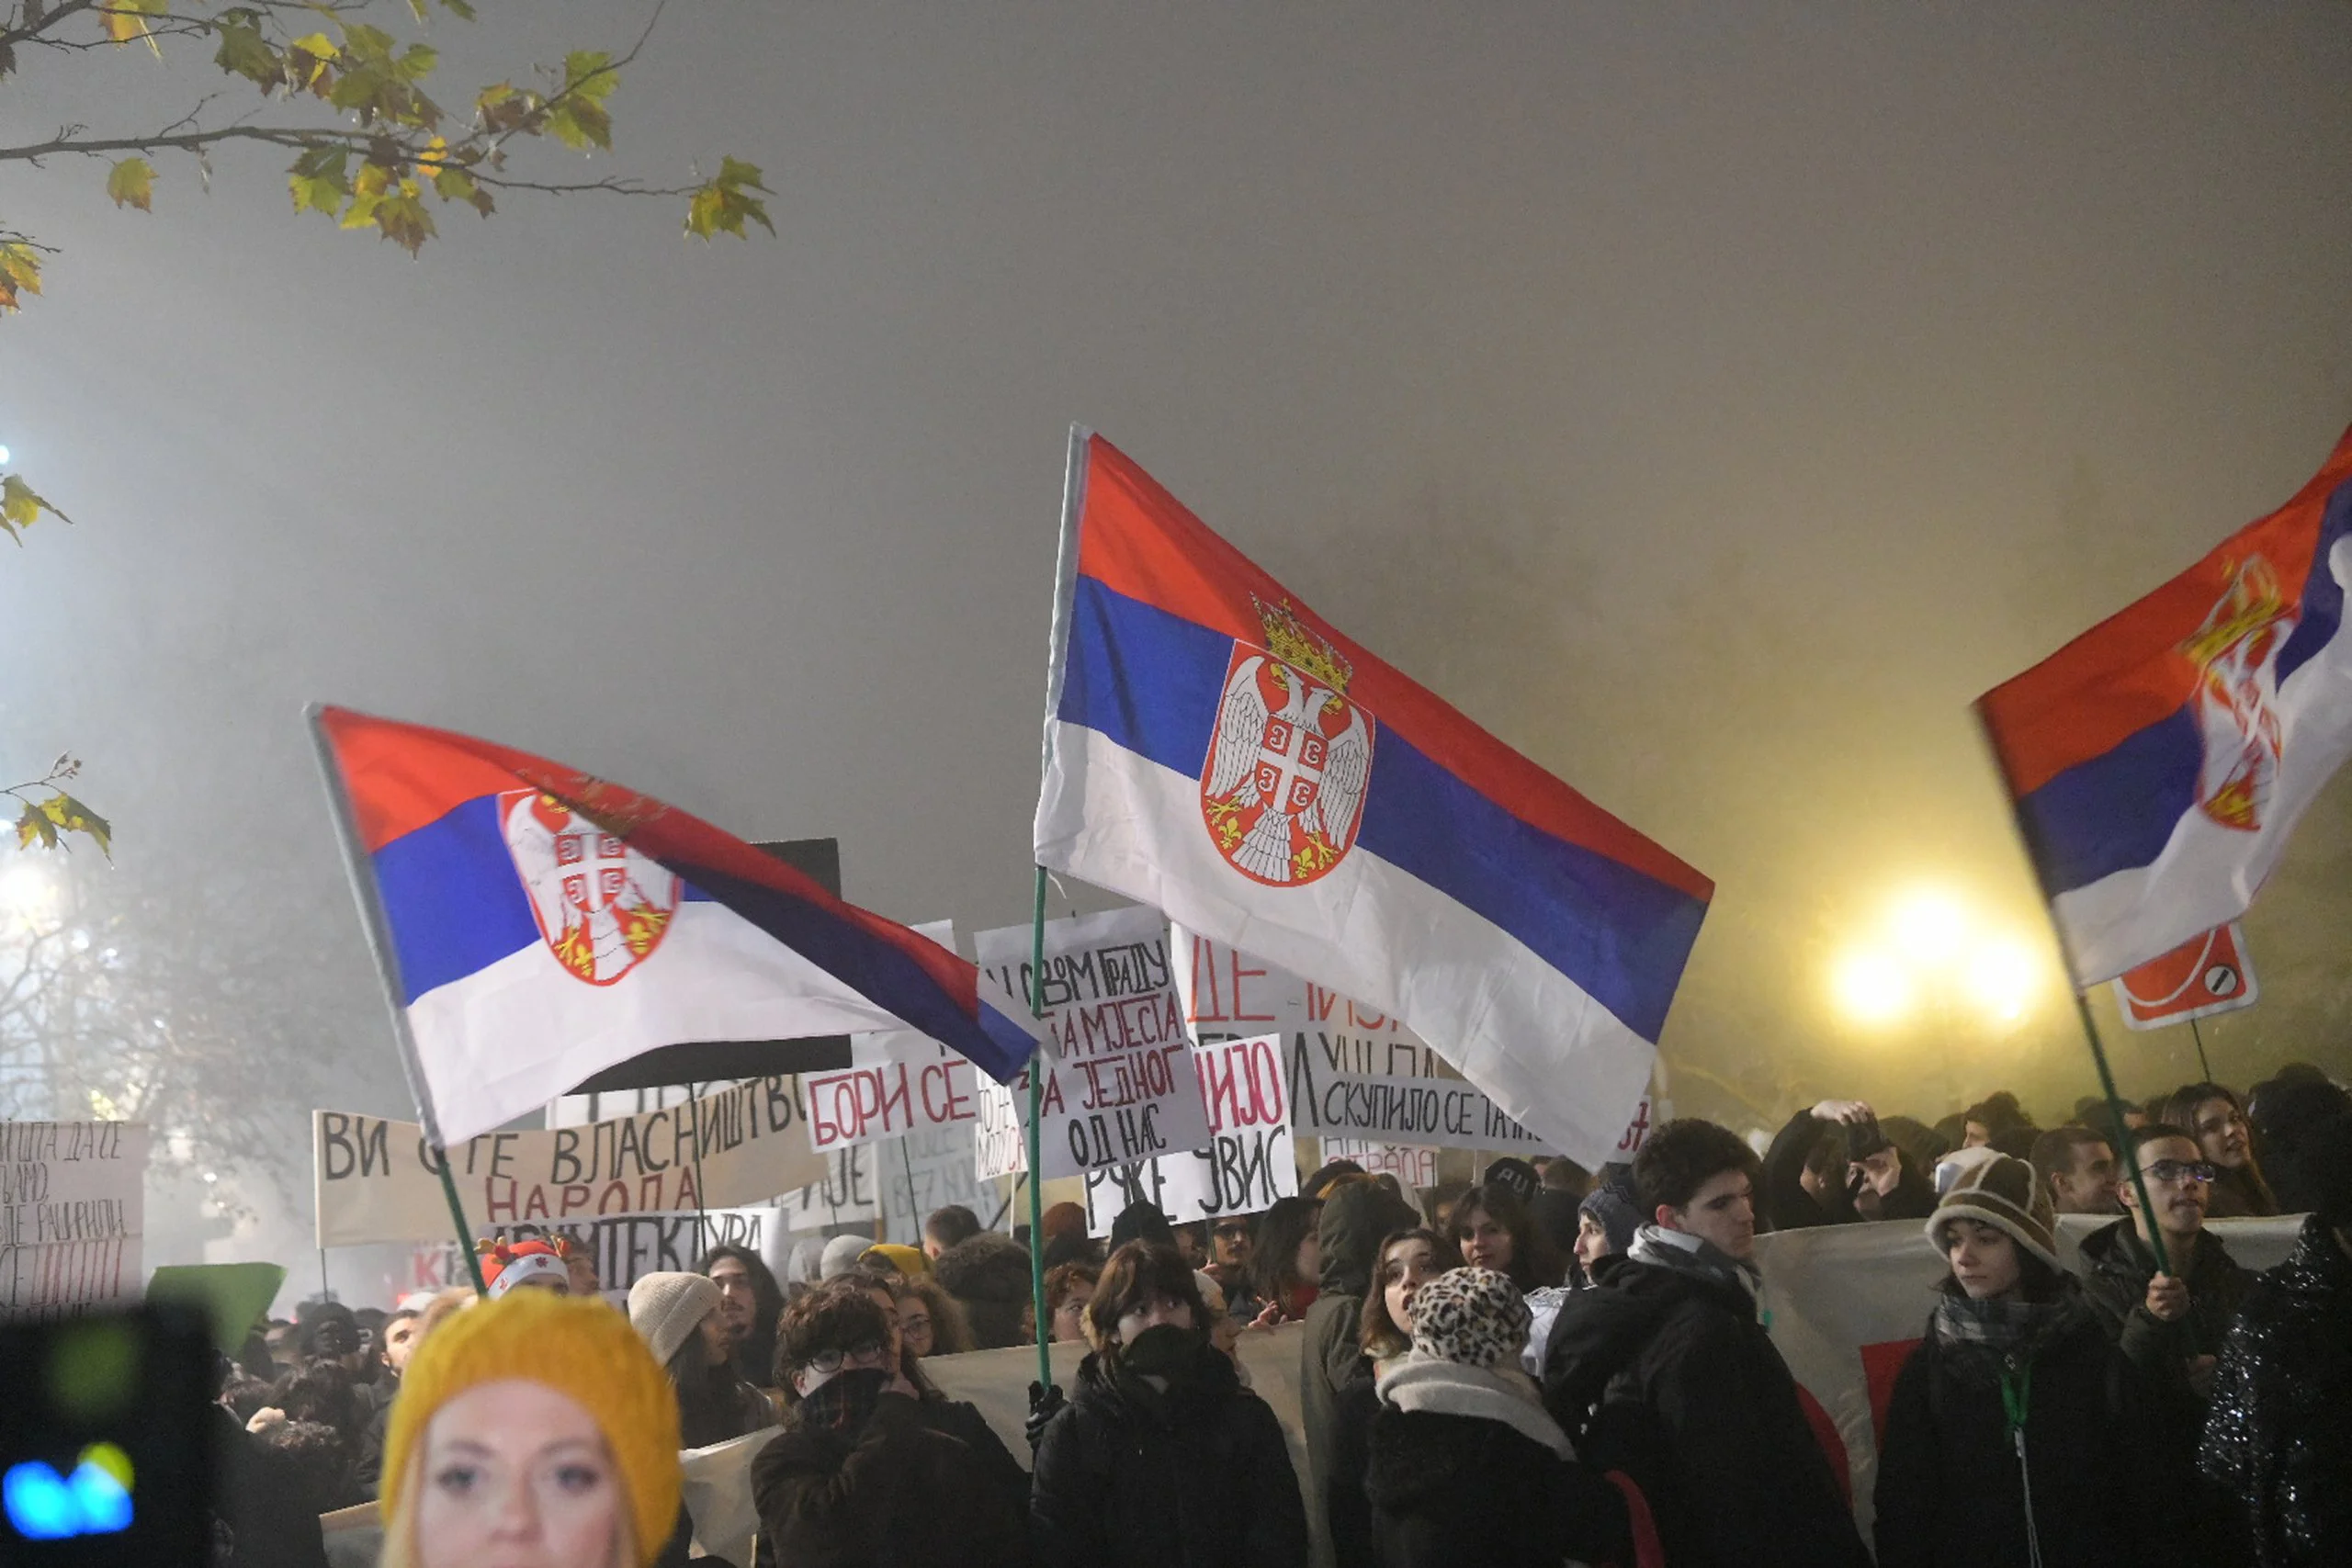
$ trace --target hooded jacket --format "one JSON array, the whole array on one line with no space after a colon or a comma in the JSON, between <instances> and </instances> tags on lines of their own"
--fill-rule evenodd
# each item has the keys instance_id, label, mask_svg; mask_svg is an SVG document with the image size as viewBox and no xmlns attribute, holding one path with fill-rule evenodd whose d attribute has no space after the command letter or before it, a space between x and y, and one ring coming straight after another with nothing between
<instances>
[{"instance_id":1,"label":"hooded jacket","mask_svg":"<svg viewBox=\"0 0 2352 1568\"><path fill-rule=\"evenodd\" d=\"M1860 1222L1863 1217L1856 1206L1860 1179L1854 1176L1818 1197L1806 1190L1802 1179L1807 1156L1821 1134L1839 1124L1819 1120L1809 1108L1799 1111L1775 1137L1763 1161L1762 1208L1776 1231ZM1900 1174L1894 1190L1881 1201L1878 1220L1925 1219L1934 1213L1938 1197L1931 1183L1907 1154L1896 1148Z\"/></svg>"},{"instance_id":2,"label":"hooded jacket","mask_svg":"<svg viewBox=\"0 0 2352 1568\"><path fill-rule=\"evenodd\" d=\"M1394 1231L1414 1227L1420 1218L1376 1182L1358 1181L1342 1187L1325 1202L1317 1221L1320 1269L1317 1296L1308 1309L1301 1342L1300 1408L1307 1454L1308 1499L1332 1538L1358 1533L1331 1523L1334 1509L1362 1509L1361 1475L1334 1475L1341 1393L1350 1382L1371 1376L1359 1343L1361 1315L1382 1239ZM1357 1563L1342 1559L1339 1568L1357 1568Z\"/></svg>"},{"instance_id":3,"label":"hooded jacket","mask_svg":"<svg viewBox=\"0 0 2352 1568\"><path fill-rule=\"evenodd\" d=\"M1562 1307L1545 1352L1544 1402L1589 1462L1602 1470L1623 1470L1642 1488L1672 1568L1868 1568L1870 1561L1833 1473L1800 1404L1793 1377L1758 1320L1755 1301L1737 1280L1631 1255L1600 1259L1592 1289L1573 1293Z\"/></svg>"},{"instance_id":4,"label":"hooded jacket","mask_svg":"<svg viewBox=\"0 0 2352 1568\"><path fill-rule=\"evenodd\" d=\"M2295 1248L2284 1263L2256 1278L2223 1345L2199 1457L2202 1472L2217 1489L2234 1499L2248 1559L2262 1568L2312 1568L2352 1562L2352 1262L2323 1218L2306 1219Z\"/></svg>"},{"instance_id":5,"label":"hooded jacket","mask_svg":"<svg viewBox=\"0 0 2352 1568\"><path fill-rule=\"evenodd\" d=\"M1514 1368L1488 1371L1411 1355L1394 1362L1379 1381L1380 1404L1372 1423L1365 1491L1370 1500L1374 1561L1383 1568L1553 1568L1566 1561L1623 1561L1627 1555L1623 1505L1613 1486L1575 1462L1566 1436L1542 1407L1533 1383Z\"/></svg>"},{"instance_id":6,"label":"hooded jacket","mask_svg":"<svg viewBox=\"0 0 2352 1568\"><path fill-rule=\"evenodd\" d=\"M1002 1348L1024 1343L1022 1318L1031 1301L1032 1266L1028 1249L1008 1236L997 1232L981 1232L947 1249L934 1261L933 1273L964 1308L977 1349Z\"/></svg>"},{"instance_id":7,"label":"hooded jacket","mask_svg":"<svg viewBox=\"0 0 2352 1568\"><path fill-rule=\"evenodd\" d=\"M2069 1280L2061 1301L2024 1311L2041 1315L2031 1338L2006 1350L1952 1340L1935 1318L1896 1378L1879 1449L1875 1537L1879 1568L2030 1568L2028 1492L2041 1562L2070 1568L2151 1568L2185 1562L2178 1502L2187 1478L2120 1435L2144 1430L2154 1413L2148 1381L2109 1342ZM2023 1467L2008 1423L2001 1380L2005 1367L2023 1394Z\"/></svg>"},{"instance_id":8,"label":"hooded jacket","mask_svg":"<svg viewBox=\"0 0 2352 1568\"><path fill-rule=\"evenodd\" d=\"M1081 1362L1071 1401L1046 1427L1035 1452L1031 1508L1032 1536L1041 1568L1304 1568L1309 1553L1306 1517L1282 1428L1268 1405L1241 1386L1227 1358L1203 1341L1164 1393L1092 1353Z\"/></svg>"}]
</instances>

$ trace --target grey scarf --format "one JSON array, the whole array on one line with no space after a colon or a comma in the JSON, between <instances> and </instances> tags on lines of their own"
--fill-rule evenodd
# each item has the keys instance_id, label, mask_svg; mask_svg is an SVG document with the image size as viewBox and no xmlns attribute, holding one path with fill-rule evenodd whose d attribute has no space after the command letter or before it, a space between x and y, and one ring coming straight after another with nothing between
<instances>
[{"instance_id":1,"label":"grey scarf","mask_svg":"<svg viewBox=\"0 0 2352 1568\"><path fill-rule=\"evenodd\" d=\"M1752 1301L1758 1296L1761 1281L1760 1270L1749 1260L1736 1258L1700 1237L1686 1233L1667 1230L1655 1224L1641 1226L1627 1255L1634 1261L1694 1275L1716 1283L1735 1287Z\"/></svg>"},{"instance_id":2,"label":"grey scarf","mask_svg":"<svg viewBox=\"0 0 2352 1568\"><path fill-rule=\"evenodd\" d=\"M2087 1317L2079 1292L2067 1291L2052 1303L2034 1303L2012 1298L1978 1301L1949 1290L1940 1295L1931 1321L1933 1333L1955 1366L1976 1380L1996 1382L2004 1367L2014 1368L2030 1361L2041 1348Z\"/></svg>"}]
</instances>

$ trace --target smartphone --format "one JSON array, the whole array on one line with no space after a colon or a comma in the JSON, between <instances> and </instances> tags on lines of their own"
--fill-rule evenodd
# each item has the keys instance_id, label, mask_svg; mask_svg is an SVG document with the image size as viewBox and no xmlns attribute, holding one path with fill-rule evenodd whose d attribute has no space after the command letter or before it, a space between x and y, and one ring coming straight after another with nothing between
<instances>
[{"instance_id":1,"label":"smartphone","mask_svg":"<svg viewBox=\"0 0 2352 1568\"><path fill-rule=\"evenodd\" d=\"M80 1568L85 1565L200 1568L209 1562L217 1434L212 1406L217 1353L205 1315L184 1306L153 1303L126 1310L44 1323L0 1322L0 1563L12 1568Z\"/></svg>"}]
</instances>

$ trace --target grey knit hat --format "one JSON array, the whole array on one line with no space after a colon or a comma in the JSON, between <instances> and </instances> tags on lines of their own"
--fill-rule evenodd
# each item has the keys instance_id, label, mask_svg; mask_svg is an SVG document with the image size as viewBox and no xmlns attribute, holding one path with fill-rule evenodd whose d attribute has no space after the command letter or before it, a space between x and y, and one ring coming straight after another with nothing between
<instances>
[{"instance_id":1,"label":"grey knit hat","mask_svg":"<svg viewBox=\"0 0 2352 1568\"><path fill-rule=\"evenodd\" d=\"M641 1276L628 1292L628 1315L631 1325L649 1345L656 1361L665 1366L710 1314L718 1310L722 1301L718 1286L705 1275L684 1272L654 1272Z\"/></svg>"},{"instance_id":2,"label":"grey knit hat","mask_svg":"<svg viewBox=\"0 0 2352 1568\"><path fill-rule=\"evenodd\" d=\"M1415 1294L1410 1306L1412 1348L1416 1357L1490 1370L1506 1362L1514 1366L1529 1337L1532 1316L1522 1294L1505 1273L1478 1268L1461 1268L1426 1282Z\"/></svg>"},{"instance_id":3,"label":"grey knit hat","mask_svg":"<svg viewBox=\"0 0 2352 1568\"><path fill-rule=\"evenodd\" d=\"M1612 1256L1629 1252L1644 1218L1630 1187L1612 1180L1597 1185L1580 1202L1579 1213L1591 1214L1607 1234Z\"/></svg>"},{"instance_id":4,"label":"grey knit hat","mask_svg":"<svg viewBox=\"0 0 2352 1568\"><path fill-rule=\"evenodd\" d=\"M2061 1267L2055 1251L2053 1202L2048 1190L2036 1179L2031 1165L2012 1156L1997 1155L1962 1169L1927 1223L1925 1235L1940 1254L1948 1250L1944 1232L1952 1219L1969 1218L1998 1228L2053 1269Z\"/></svg>"}]
</instances>

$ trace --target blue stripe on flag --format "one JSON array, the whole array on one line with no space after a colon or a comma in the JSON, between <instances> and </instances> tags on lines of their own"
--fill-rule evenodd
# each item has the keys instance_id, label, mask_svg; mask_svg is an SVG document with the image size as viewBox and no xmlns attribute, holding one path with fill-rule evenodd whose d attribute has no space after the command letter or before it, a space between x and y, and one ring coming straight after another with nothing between
<instances>
[{"instance_id":1,"label":"blue stripe on flag","mask_svg":"<svg viewBox=\"0 0 2352 1568\"><path fill-rule=\"evenodd\" d=\"M2043 884L2052 896L2090 885L2116 872L2153 864L2187 813L2195 808L2196 785L2202 761L2202 739L2190 705L2134 734L2107 752L2057 774L2018 802L2022 825Z\"/></svg>"},{"instance_id":2,"label":"blue stripe on flag","mask_svg":"<svg viewBox=\"0 0 2352 1568\"><path fill-rule=\"evenodd\" d=\"M380 846L371 859L397 954L406 1005L443 985L459 980L542 940L535 916L504 840L496 796L483 795L459 805L439 819Z\"/></svg>"},{"instance_id":3,"label":"blue stripe on flag","mask_svg":"<svg viewBox=\"0 0 2352 1568\"><path fill-rule=\"evenodd\" d=\"M2352 481L2335 491L2324 508L2314 555L2309 568L2298 623L2279 654L2276 670L2276 682L2282 687L2291 673L2333 640L2342 625L2344 591L2330 570L2330 555L2337 541L2352 531Z\"/></svg>"},{"instance_id":4,"label":"blue stripe on flag","mask_svg":"<svg viewBox=\"0 0 2352 1568\"><path fill-rule=\"evenodd\" d=\"M1377 733L1359 845L1507 931L1638 1033L1655 1043L1706 906L1631 867L1528 825L1385 726ZM1126 597L1083 575L1076 582L1060 720L1085 727L1181 775L1196 778L1202 773L1235 639Z\"/></svg>"}]
</instances>

